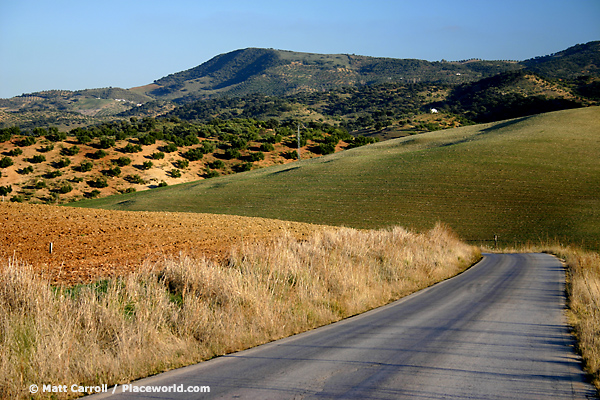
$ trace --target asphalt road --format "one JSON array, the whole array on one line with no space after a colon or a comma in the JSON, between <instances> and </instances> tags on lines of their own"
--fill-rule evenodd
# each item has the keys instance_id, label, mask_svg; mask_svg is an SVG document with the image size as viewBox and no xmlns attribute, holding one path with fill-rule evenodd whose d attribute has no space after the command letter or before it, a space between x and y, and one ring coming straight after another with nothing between
<instances>
[{"instance_id":1,"label":"asphalt road","mask_svg":"<svg viewBox=\"0 0 600 400\"><path fill-rule=\"evenodd\" d=\"M190 386L210 386L210 393L120 393L121 385L112 396L112 386L105 396L111 399L314 399L342 398L347 399L581 399L592 397L595 391L585 380L565 320L564 271L558 259L544 254L487 254L481 262L463 274L384 307L310 332L135 382L143 390L164 386L186 390Z\"/></svg>"}]
</instances>

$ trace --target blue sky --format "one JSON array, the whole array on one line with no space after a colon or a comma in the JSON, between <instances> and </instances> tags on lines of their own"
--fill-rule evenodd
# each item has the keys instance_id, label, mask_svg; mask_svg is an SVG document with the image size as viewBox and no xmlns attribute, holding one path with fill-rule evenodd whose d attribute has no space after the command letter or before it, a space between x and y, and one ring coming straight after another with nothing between
<instances>
[{"instance_id":1,"label":"blue sky","mask_svg":"<svg viewBox=\"0 0 600 400\"><path fill-rule=\"evenodd\" d=\"M307 0L299 2L255 0L251 1L133 0L0 0L0 98L51 89L73 90L113 86L126 88L147 84L166 75L194 67L219 54L247 47L260 47L319 53L347 53L381 57L458 60L472 58L522 60L563 50L573 45L600 39L600 0L510 0L496 1L480 0L430 1L378 0L359 1Z\"/></svg>"}]
</instances>

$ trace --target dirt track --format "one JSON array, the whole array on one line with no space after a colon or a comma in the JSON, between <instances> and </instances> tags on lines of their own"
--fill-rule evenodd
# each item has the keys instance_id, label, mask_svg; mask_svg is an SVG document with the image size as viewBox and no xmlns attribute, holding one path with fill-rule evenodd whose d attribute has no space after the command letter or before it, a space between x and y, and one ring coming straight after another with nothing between
<instances>
[{"instance_id":1,"label":"dirt track","mask_svg":"<svg viewBox=\"0 0 600 400\"><path fill-rule=\"evenodd\" d=\"M287 231L300 238L320 227L315 225L258 218L205 214L154 212L131 212L8 203L0 203L0 266L10 257L29 263L55 283L72 284L91 281L99 278L125 274L138 268L146 261L153 261L169 255L187 254L215 259L224 259L231 247L244 241L267 240ZM54 244L51 255L49 249L50 243Z\"/></svg>"}]
</instances>

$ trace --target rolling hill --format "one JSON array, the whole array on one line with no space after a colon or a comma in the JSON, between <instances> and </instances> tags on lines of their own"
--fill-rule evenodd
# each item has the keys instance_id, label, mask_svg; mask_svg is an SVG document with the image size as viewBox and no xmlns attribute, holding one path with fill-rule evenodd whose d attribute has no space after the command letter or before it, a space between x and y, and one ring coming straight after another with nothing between
<instances>
[{"instance_id":1,"label":"rolling hill","mask_svg":"<svg viewBox=\"0 0 600 400\"><path fill-rule=\"evenodd\" d=\"M347 54L320 54L256 48L242 49L219 55L196 67L160 78L148 85L129 89L112 88L80 90L75 92L58 90L26 94L8 99L0 99L0 127L17 126L28 129L39 127L57 126L64 131L80 126L88 126L114 120L122 120L132 116L141 117L164 115L180 106L196 102L195 108L207 109L212 104L200 103L210 99L251 98L256 95L276 97L279 101L295 103L290 110L276 117L305 118L308 113L310 117L327 119L333 115L320 111L313 112L314 104L306 96L312 94L334 94L330 99L322 96L318 103L325 108L339 109L337 100L355 91L362 92L365 87L386 92L386 84L402 89L397 94L415 100L411 112L426 111L432 102L446 101L447 107L459 112L473 113L472 109L464 110L465 101L456 102L457 96L451 92L457 89L463 97L481 97L479 80L485 85L491 79L520 71L537 76L528 82L514 81L509 89L508 94L518 92L521 96L538 98L551 85L554 107L537 107L538 112L561 108L560 99L582 105L595 104L600 98L600 41L575 46L555 54L523 61L488 61L475 59L458 61L431 61L411 59L380 58ZM236 117L239 107L230 107L221 114ZM208 115L219 115L218 109L208 109ZM420 95L435 92L435 99ZM374 112L366 109L362 111L369 116ZM501 119L485 116L486 121ZM488 105L479 101L479 109ZM491 98L483 92L484 100Z\"/></svg>"},{"instance_id":2,"label":"rolling hill","mask_svg":"<svg viewBox=\"0 0 600 400\"><path fill-rule=\"evenodd\" d=\"M503 244L553 239L600 249L600 180L600 107L589 108L560 111L493 123L450 129L386 141L310 160L144 192L76 203L71 206L128 210L201 212L254 216L323 224L368 228L383 227L397 224L419 230L430 228L438 221L448 223L464 240L489 241L497 234Z\"/></svg>"},{"instance_id":3,"label":"rolling hill","mask_svg":"<svg viewBox=\"0 0 600 400\"><path fill-rule=\"evenodd\" d=\"M518 63L505 61L431 62L425 60L381 58L343 54L318 54L269 49L247 48L220 55L197 67L161 78L142 90L144 94L163 99L174 100L180 103L198 99L204 99L221 95L243 95L257 93L269 95L284 96L306 91L323 91L348 86L356 86L390 82L430 82L455 84L473 81L502 72L522 68ZM136 88L138 92L143 88Z\"/></svg>"},{"instance_id":4,"label":"rolling hill","mask_svg":"<svg viewBox=\"0 0 600 400\"><path fill-rule=\"evenodd\" d=\"M456 85L473 82L507 72L525 69L552 79L575 79L581 76L599 77L600 67L600 41L574 46L559 53L518 62L499 60L494 61L474 59L468 60L431 62L427 60L383 58L344 54L315 54L271 49L247 48L219 55L196 67L161 78L146 86L133 89L137 92L161 99L173 100L179 103L225 95L238 96L256 93L275 96L287 96L302 92L325 91L349 86L353 87L393 82L443 84Z\"/></svg>"}]
</instances>

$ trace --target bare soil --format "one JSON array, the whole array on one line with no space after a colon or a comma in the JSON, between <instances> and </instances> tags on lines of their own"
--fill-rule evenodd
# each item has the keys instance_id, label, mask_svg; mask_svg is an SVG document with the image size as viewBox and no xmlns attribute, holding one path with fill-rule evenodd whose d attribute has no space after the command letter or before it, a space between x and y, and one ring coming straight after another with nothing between
<instances>
[{"instance_id":1,"label":"bare soil","mask_svg":"<svg viewBox=\"0 0 600 400\"><path fill-rule=\"evenodd\" d=\"M300 239L323 226L259 218L207 214L156 212L131 212L73 208L4 202L0 204L0 260L11 258L29 263L41 274L55 284L72 285L127 274L150 262L166 257L182 254L219 260L226 259L231 248L244 242L272 240L286 231Z\"/></svg>"}]
</instances>

